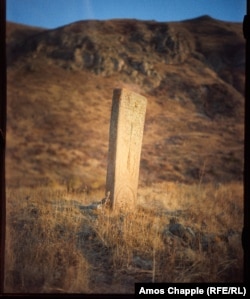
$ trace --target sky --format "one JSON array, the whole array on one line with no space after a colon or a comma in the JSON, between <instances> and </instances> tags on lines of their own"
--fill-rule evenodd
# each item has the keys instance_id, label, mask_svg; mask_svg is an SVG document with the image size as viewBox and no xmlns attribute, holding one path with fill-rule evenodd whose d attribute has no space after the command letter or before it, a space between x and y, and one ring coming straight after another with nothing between
<instances>
[{"instance_id":1,"label":"sky","mask_svg":"<svg viewBox=\"0 0 250 299\"><path fill-rule=\"evenodd\" d=\"M214 18L225 21L242 22L246 11L246 0L6 0L6 20L14 22L39 27L51 29L66 25L81 20L89 20L93 19L98 20L116 19L120 18L144 20L153 20L161 22L179 21L198 17L202 15L209 15Z\"/></svg>"}]
</instances>

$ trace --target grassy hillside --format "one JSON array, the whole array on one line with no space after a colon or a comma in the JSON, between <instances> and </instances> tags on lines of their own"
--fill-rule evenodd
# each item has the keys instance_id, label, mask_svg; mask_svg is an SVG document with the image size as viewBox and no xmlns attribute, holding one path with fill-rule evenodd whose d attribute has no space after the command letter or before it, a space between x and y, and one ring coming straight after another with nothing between
<instances>
[{"instance_id":1,"label":"grassy hillside","mask_svg":"<svg viewBox=\"0 0 250 299\"><path fill-rule=\"evenodd\" d=\"M74 23L52 30L48 30L11 23L7 23L7 132L6 173L7 207L5 285L6 292L73 293L134 293L134 282L241 282L243 273L243 255L241 243L241 234L243 223L244 110L244 39L242 35L242 24L223 22L204 16L199 18L182 22L163 23L131 20L88 21ZM148 101L142 148L137 206L135 210L112 211L97 205L104 196L107 165L110 116L113 90L123 87L144 95Z\"/></svg>"},{"instance_id":2,"label":"grassy hillside","mask_svg":"<svg viewBox=\"0 0 250 299\"><path fill-rule=\"evenodd\" d=\"M243 167L244 121L244 40L241 30L241 24L223 22L206 17L183 22L163 23L148 21L125 20L77 22L54 30L44 30L9 24L8 51L9 66L8 71L7 151L6 155L7 171L7 185L15 187L24 186L33 186L39 184L62 185L73 178L81 181L83 185L104 187L105 181L105 174L107 166L108 136L113 89L125 87L143 95L148 99L148 103L142 151L141 174L141 182L175 181L193 183L199 181L199 173L205 165L204 180L208 182L229 182L233 180L242 181Z\"/></svg>"}]
</instances>

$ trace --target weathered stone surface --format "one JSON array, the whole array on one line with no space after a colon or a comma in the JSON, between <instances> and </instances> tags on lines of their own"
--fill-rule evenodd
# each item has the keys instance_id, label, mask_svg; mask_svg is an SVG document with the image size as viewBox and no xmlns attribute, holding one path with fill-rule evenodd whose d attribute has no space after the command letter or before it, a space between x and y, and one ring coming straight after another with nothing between
<instances>
[{"instance_id":1,"label":"weathered stone surface","mask_svg":"<svg viewBox=\"0 0 250 299\"><path fill-rule=\"evenodd\" d=\"M147 100L146 98L133 92L123 89L115 89L113 95L113 99L111 116L110 129L109 146L108 165L106 183L106 193L110 192L111 207L131 206L132 208L136 202L139 173L139 169L142 141L145 117Z\"/></svg>"}]
</instances>

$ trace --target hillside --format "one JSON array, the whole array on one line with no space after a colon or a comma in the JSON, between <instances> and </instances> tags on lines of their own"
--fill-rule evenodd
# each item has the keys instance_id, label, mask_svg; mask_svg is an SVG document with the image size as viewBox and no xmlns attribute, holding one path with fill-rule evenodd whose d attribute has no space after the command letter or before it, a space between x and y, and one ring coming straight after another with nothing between
<instances>
[{"instance_id":1,"label":"hillside","mask_svg":"<svg viewBox=\"0 0 250 299\"><path fill-rule=\"evenodd\" d=\"M244 41L241 24L222 22L206 16L181 22L166 23L132 20L82 21L51 30L7 22L7 102L6 201L5 282L5 293L97 293L101 294L134 293L134 282L179 282L195 283L199 282L226 283L243 281L243 252L241 239L243 223L244 105ZM138 195L136 209L112 210L101 204L105 191L111 106L113 90L124 86L145 96L148 100L142 149Z\"/></svg>"},{"instance_id":2,"label":"hillside","mask_svg":"<svg viewBox=\"0 0 250 299\"><path fill-rule=\"evenodd\" d=\"M13 187L45 185L56 186L72 183L74 188L104 188L106 175L109 126L113 88L126 87L147 97L148 103L143 143L140 176L140 184L149 185L154 182L172 181L190 183L243 181L244 113L244 51L245 47L241 24L218 21L206 15L196 19L181 22L163 23L152 21L124 20L94 21L83 21L71 24L52 30L46 30L7 22L7 34L8 90L6 174L7 185Z\"/></svg>"}]
</instances>

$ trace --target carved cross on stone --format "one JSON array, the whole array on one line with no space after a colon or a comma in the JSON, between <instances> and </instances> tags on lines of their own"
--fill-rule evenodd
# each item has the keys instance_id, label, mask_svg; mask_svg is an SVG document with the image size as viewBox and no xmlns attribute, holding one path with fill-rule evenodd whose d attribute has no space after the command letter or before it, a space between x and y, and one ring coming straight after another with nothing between
<instances>
[{"instance_id":1,"label":"carved cross on stone","mask_svg":"<svg viewBox=\"0 0 250 299\"><path fill-rule=\"evenodd\" d=\"M133 208L136 203L139 174L140 159L144 125L146 111L147 99L140 95L125 89L114 89L113 96L109 137L109 145L108 162L106 182L106 194L109 194L109 198L112 209L121 208Z\"/></svg>"}]
</instances>

